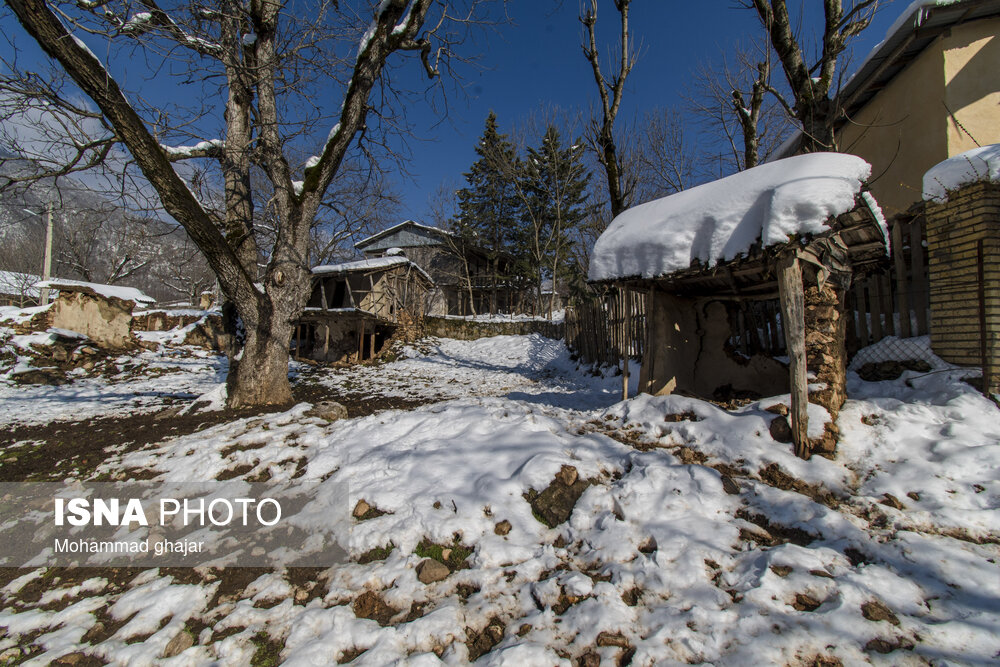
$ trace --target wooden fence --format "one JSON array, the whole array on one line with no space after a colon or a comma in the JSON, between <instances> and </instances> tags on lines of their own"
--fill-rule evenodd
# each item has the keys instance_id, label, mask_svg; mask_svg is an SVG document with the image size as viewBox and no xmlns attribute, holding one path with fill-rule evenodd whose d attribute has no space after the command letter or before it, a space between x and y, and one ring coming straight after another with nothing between
<instances>
[{"instance_id":1,"label":"wooden fence","mask_svg":"<svg viewBox=\"0 0 1000 667\"><path fill-rule=\"evenodd\" d=\"M911 220L896 220L891 227L892 250L888 271L855 278L852 288L846 296L846 344L849 355L888 336L907 338L929 334L929 287L927 253L924 243L924 219L921 215ZM732 324L733 335L729 344L736 350L748 356L759 353L771 356L785 355L785 343L780 318L778 299L741 304Z\"/></svg>"},{"instance_id":2,"label":"wooden fence","mask_svg":"<svg viewBox=\"0 0 1000 667\"><path fill-rule=\"evenodd\" d=\"M629 359L640 359L644 350L646 325L646 302L644 293L635 291L614 289L600 299L568 307L566 311L565 336L567 346L588 363L617 365L627 352Z\"/></svg>"}]
</instances>

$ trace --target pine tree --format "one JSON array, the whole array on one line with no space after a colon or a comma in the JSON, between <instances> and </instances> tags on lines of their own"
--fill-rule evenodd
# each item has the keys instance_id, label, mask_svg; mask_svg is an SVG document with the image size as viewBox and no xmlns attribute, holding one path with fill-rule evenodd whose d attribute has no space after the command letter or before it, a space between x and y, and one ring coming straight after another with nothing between
<instances>
[{"instance_id":1,"label":"pine tree","mask_svg":"<svg viewBox=\"0 0 1000 667\"><path fill-rule=\"evenodd\" d=\"M519 246L534 272L538 303L547 308L551 317L552 302L559 286L570 282L578 268L572 260L572 232L587 216L586 200L590 174L583 162L583 147L579 141L572 146L564 147L558 129L549 125L538 148L529 148L522 177L523 181L522 190L526 196ZM542 303L542 280L551 278L553 295L546 305Z\"/></svg>"},{"instance_id":2,"label":"pine tree","mask_svg":"<svg viewBox=\"0 0 1000 667\"><path fill-rule=\"evenodd\" d=\"M487 278L490 298L489 307L492 314L498 311L498 291L502 286L509 285L515 277L510 274L509 249L515 233L521 204L517 194L515 177L520 168L516 150L506 135L498 132L496 114L491 111L486 120L484 132L475 149L479 158L464 176L468 186L457 192L459 212L452 229L459 235L459 242L476 247L485 252L489 267ZM469 277L470 298L472 293L471 277Z\"/></svg>"}]
</instances>

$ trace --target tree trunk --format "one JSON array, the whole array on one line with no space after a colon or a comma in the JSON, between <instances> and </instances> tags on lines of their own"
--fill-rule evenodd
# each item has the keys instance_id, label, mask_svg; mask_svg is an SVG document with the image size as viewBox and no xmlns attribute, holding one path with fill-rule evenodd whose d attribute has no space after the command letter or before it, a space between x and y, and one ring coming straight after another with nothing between
<instances>
[{"instance_id":1,"label":"tree trunk","mask_svg":"<svg viewBox=\"0 0 1000 667\"><path fill-rule=\"evenodd\" d=\"M291 323L268 318L257 328L248 330L240 359L232 359L227 381L228 406L234 408L263 405L283 405L292 403L291 387L288 379L289 345L292 333Z\"/></svg>"}]
</instances>

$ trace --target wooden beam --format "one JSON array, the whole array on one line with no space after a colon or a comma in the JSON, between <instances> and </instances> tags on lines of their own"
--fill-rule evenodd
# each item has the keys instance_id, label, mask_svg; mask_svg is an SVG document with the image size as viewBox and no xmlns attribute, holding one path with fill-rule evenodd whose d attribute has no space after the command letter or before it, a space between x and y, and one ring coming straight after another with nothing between
<instances>
[{"instance_id":1,"label":"wooden beam","mask_svg":"<svg viewBox=\"0 0 1000 667\"><path fill-rule=\"evenodd\" d=\"M795 448L795 454L801 458L808 459L810 454L810 445L808 437L808 386L805 341L805 324L804 289L800 264L796 255L792 254L782 259L778 265L779 291L787 352L790 362L790 377L791 399L790 411L792 435Z\"/></svg>"},{"instance_id":2,"label":"wooden beam","mask_svg":"<svg viewBox=\"0 0 1000 667\"><path fill-rule=\"evenodd\" d=\"M629 384L630 374L629 361L631 337L631 294L626 290L622 288L621 293L623 298L624 316L624 331L622 337L623 377L622 399L626 401L629 397Z\"/></svg>"},{"instance_id":3,"label":"wooden beam","mask_svg":"<svg viewBox=\"0 0 1000 667\"><path fill-rule=\"evenodd\" d=\"M892 227L892 251L896 276L897 300L897 305L900 315L900 330L899 334L901 338L908 338L912 336L910 315L909 295L910 283L907 278L907 270L903 250L902 224L898 219Z\"/></svg>"},{"instance_id":4,"label":"wooden beam","mask_svg":"<svg viewBox=\"0 0 1000 667\"><path fill-rule=\"evenodd\" d=\"M319 282L321 297L322 305L322 309L324 312L328 310L328 305L326 293L325 288L325 279L321 277Z\"/></svg>"}]
</instances>

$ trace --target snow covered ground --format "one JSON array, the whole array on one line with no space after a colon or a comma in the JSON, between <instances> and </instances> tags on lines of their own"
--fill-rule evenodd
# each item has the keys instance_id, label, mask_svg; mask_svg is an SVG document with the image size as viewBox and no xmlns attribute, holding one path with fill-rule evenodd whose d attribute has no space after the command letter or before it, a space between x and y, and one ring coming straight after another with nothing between
<instances>
[{"instance_id":1,"label":"snow covered ground","mask_svg":"<svg viewBox=\"0 0 1000 667\"><path fill-rule=\"evenodd\" d=\"M32 345L45 345L46 333L8 337L6 344L0 338L0 354L6 349L14 356L13 363L5 364L0 359L0 428L21 425L44 424L55 421L75 421L95 417L122 416L138 412L159 410L174 401L189 401L217 389L224 381L228 366L227 359L203 350L188 347L181 349L163 347L155 351L143 350L137 354L123 355L114 359L107 375L88 374L79 369L70 373L71 383L61 386L16 384L9 375L25 362L26 348Z\"/></svg>"},{"instance_id":2,"label":"snow covered ground","mask_svg":"<svg viewBox=\"0 0 1000 667\"><path fill-rule=\"evenodd\" d=\"M432 401L409 411L388 411L331 423L304 415L308 406L223 424L126 454L116 468L149 471L164 480L199 481L239 468L248 479L267 471L272 479L349 486L351 506L361 500L380 511L354 521L349 548L352 562L304 577L293 572L258 573L234 589L232 572L95 573L26 571L0 591L0 659L28 638L33 649L17 657L35 665L81 651L114 664L148 664L168 652L171 665L242 665L271 656L285 664L460 664L509 665L634 664L996 664L1000 652L1000 412L947 367L928 375L907 371L897 380L870 384L851 375L851 398L838 420L844 437L836 459L799 460L768 434L767 400L731 412L692 398L643 396L619 403L620 378L594 376L578 371L560 342L528 336L421 343L390 364L309 373L308 379L341 391L387 394ZM569 470L586 483L569 520L551 527L540 521L528 500ZM441 548L453 550L446 579L424 585L415 570L427 555L442 557Z\"/></svg>"}]
</instances>

